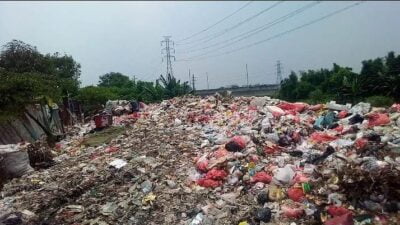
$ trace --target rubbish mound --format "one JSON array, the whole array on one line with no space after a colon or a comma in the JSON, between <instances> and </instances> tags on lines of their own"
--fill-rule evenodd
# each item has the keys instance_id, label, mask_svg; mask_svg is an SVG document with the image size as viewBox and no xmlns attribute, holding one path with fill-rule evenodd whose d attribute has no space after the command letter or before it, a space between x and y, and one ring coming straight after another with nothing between
<instances>
[{"instance_id":1,"label":"rubbish mound","mask_svg":"<svg viewBox=\"0 0 400 225\"><path fill-rule=\"evenodd\" d=\"M28 173L7 183L1 192L0 205L0 224L180 224L184 225L207 224L327 224L399 224L400 188L400 111L397 104L389 108L373 108L367 103L341 105L334 102L316 105L301 103L291 103L267 97L235 97L223 98L217 95L204 98L189 96L172 99L148 106L145 112L135 113L136 122L110 142L96 147L83 145L74 139L63 142L54 160L56 164L49 168ZM125 115L117 120L119 125L131 117Z\"/></svg>"}]
</instances>

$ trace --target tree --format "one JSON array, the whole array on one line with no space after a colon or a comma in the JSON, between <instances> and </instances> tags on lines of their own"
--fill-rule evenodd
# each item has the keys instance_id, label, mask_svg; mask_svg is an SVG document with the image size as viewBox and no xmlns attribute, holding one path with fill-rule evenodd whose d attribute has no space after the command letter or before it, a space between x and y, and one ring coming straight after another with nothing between
<instances>
[{"instance_id":1,"label":"tree","mask_svg":"<svg viewBox=\"0 0 400 225\"><path fill-rule=\"evenodd\" d=\"M113 100L118 99L118 95L117 94L113 92L111 88L104 87L86 86L88 87L81 88L77 96L77 99L81 101L83 105L84 111L89 114L90 114L95 111L98 110L102 109L104 104L109 100Z\"/></svg>"},{"instance_id":2,"label":"tree","mask_svg":"<svg viewBox=\"0 0 400 225\"><path fill-rule=\"evenodd\" d=\"M127 87L131 87L135 84L132 83L134 82L130 80L129 77L118 72L110 72L99 77L100 80L98 86L103 87L116 87L120 88Z\"/></svg>"},{"instance_id":3,"label":"tree","mask_svg":"<svg viewBox=\"0 0 400 225\"><path fill-rule=\"evenodd\" d=\"M188 82L184 82L182 85L180 82L180 80L178 80L173 76L170 74L169 74L165 77L162 75L160 75L159 82L160 80L161 84L165 90L164 89L164 94L166 98L171 98L189 93L191 91Z\"/></svg>"}]
</instances>

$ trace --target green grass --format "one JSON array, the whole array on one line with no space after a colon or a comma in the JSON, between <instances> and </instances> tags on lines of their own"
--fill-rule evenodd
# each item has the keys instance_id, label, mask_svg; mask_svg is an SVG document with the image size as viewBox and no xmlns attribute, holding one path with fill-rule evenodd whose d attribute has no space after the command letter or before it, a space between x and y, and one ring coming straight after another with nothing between
<instances>
[{"instance_id":1,"label":"green grass","mask_svg":"<svg viewBox=\"0 0 400 225\"><path fill-rule=\"evenodd\" d=\"M110 128L105 128L104 130L91 134L84 138L84 140L82 143L82 145L89 146L99 146L105 143L108 143L113 139L123 133L124 133L125 129L124 127L108 127Z\"/></svg>"}]
</instances>

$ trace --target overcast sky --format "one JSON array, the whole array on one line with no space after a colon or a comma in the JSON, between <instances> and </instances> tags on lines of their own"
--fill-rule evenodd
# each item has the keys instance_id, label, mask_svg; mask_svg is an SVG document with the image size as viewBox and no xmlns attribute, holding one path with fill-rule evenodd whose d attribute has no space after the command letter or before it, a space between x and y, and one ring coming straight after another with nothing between
<instances>
[{"instance_id":1,"label":"overcast sky","mask_svg":"<svg viewBox=\"0 0 400 225\"><path fill-rule=\"evenodd\" d=\"M199 50L215 43L223 43L233 37L271 22L312 2L284 2L262 13L261 12L277 2L253 2L227 19L206 31L187 40L195 43L175 45L176 62L173 61L174 76L184 81L188 80L189 67L197 78L196 86L200 89L207 88L206 73L208 73L210 89L233 84L246 84L246 62L248 66L250 84L263 83L276 83L276 61L281 60L285 77L292 70L296 71L308 69L331 68L333 62L352 67L359 72L362 60L383 56L392 50L400 54L400 2L366 2L321 21L270 40L232 53L214 57L207 57L225 53L268 38L319 18L334 11L352 4L355 2L323 2L248 38L219 50L213 50L226 44ZM176 44L181 40L203 30L242 7L247 2L210 2L70 2L0 2L0 45L17 38L36 47L43 53L59 52L69 54L82 65L81 86L97 84L99 75L109 72L119 72L142 80L153 81L166 71L166 64L161 62L161 49L160 42L165 35L171 35ZM213 37L222 31L227 31L222 35L206 43L207 37ZM180 61L186 59L195 58L200 55L205 57L191 61ZM234 29L227 29L238 24ZM183 52L197 50L191 53Z\"/></svg>"}]
</instances>

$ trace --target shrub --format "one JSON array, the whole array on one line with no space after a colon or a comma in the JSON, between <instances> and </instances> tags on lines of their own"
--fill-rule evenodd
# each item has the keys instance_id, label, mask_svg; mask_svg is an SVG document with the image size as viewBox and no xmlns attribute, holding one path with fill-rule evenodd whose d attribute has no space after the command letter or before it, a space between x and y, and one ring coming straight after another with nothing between
<instances>
[{"instance_id":1,"label":"shrub","mask_svg":"<svg viewBox=\"0 0 400 225\"><path fill-rule=\"evenodd\" d=\"M394 103L394 99L390 97L386 96L370 96L365 99L365 101L369 103L373 106L376 107L386 107L390 106Z\"/></svg>"}]
</instances>

